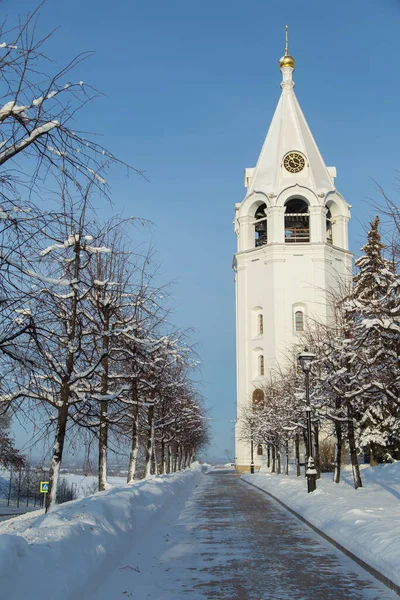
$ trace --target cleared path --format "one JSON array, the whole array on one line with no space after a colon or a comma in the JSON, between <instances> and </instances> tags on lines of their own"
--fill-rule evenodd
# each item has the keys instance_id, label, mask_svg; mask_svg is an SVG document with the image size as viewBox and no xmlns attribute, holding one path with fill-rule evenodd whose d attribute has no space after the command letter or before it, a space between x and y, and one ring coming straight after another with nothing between
<instances>
[{"instance_id":1,"label":"cleared path","mask_svg":"<svg viewBox=\"0 0 400 600\"><path fill-rule=\"evenodd\" d=\"M244 483L233 472L215 471L207 475L188 500L179 507L176 503L154 526L148 540L144 539L135 542L130 553L105 570L92 593L84 596L98 600L112 600L122 598L162 600L200 599L243 600L352 600L358 599L383 600L398 598L396 594L378 582L356 564L325 541L265 495Z\"/></svg>"}]
</instances>

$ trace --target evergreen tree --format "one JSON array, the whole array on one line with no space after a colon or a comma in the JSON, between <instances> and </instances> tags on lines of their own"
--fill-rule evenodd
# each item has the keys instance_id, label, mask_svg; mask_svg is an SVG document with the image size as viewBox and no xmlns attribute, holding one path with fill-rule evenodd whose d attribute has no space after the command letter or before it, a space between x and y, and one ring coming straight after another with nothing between
<instances>
[{"instance_id":1,"label":"evergreen tree","mask_svg":"<svg viewBox=\"0 0 400 600\"><path fill-rule=\"evenodd\" d=\"M0 465L1 465L7 468L21 469L25 463L25 457L15 448L13 439L10 432L10 419L7 413L0 413Z\"/></svg>"},{"instance_id":2,"label":"evergreen tree","mask_svg":"<svg viewBox=\"0 0 400 600\"><path fill-rule=\"evenodd\" d=\"M400 374L399 352L400 348L400 328L399 277L395 272L393 264L383 256L384 247L379 231L379 217L377 216L371 224L366 245L362 248L363 254L355 263L358 271L354 278L354 287L351 295L345 304L345 310L355 324L352 343L355 359L361 366L358 375L360 384L365 389L358 411L358 435L360 447L368 447L372 465L376 462L377 456L381 455L400 440L399 408Z\"/></svg>"}]
</instances>

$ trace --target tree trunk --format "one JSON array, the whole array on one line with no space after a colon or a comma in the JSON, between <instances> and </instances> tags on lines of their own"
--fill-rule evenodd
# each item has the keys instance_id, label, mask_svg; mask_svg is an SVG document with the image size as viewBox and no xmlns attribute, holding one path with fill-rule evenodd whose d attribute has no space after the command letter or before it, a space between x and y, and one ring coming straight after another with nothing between
<instances>
[{"instance_id":1,"label":"tree trunk","mask_svg":"<svg viewBox=\"0 0 400 600\"><path fill-rule=\"evenodd\" d=\"M158 466L157 455L155 443L154 438L153 441L152 446L153 450L152 459L151 469L151 473L157 475L158 475L159 471Z\"/></svg>"},{"instance_id":2,"label":"tree trunk","mask_svg":"<svg viewBox=\"0 0 400 600\"><path fill-rule=\"evenodd\" d=\"M334 473L334 479L333 479L336 484L340 483L341 471L342 449L342 426L339 421L335 421L335 427L336 443L335 450Z\"/></svg>"},{"instance_id":3,"label":"tree trunk","mask_svg":"<svg viewBox=\"0 0 400 600\"><path fill-rule=\"evenodd\" d=\"M153 452L154 427L154 406L152 403L148 408L148 426L146 446L145 455L145 477L149 477L151 473L151 464Z\"/></svg>"},{"instance_id":4,"label":"tree trunk","mask_svg":"<svg viewBox=\"0 0 400 600\"><path fill-rule=\"evenodd\" d=\"M285 445L286 458L285 461L285 475L288 476L289 474L289 444L288 440L286 440Z\"/></svg>"},{"instance_id":5,"label":"tree trunk","mask_svg":"<svg viewBox=\"0 0 400 600\"><path fill-rule=\"evenodd\" d=\"M184 447L182 447L181 454L180 470L182 470L185 468L186 460L186 451Z\"/></svg>"},{"instance_id":6,"label":"tree trunk","mask_svg":"<svg viewBox=\"0 0 400 600\"><path fill-rule=\"evenodd\" d=\"M68 420L68 401L65 399L69 397L69 389L67 385L66 388L62 393L63 402L61 407L59 408L57 418L57 428L49 476L49 492L46 496L46 509L49 507L53 507L56 503L56 497L60 466L62 458L64 445L65 441L67 420Z\"/></svg>"},{"instance_id":7,"label":"tree trunk","mask_svg":"<svg viewBox=\"0 0 400 600\"><path fill-rule=\"evenodd\" d=\"M165 466L166 468L165 461L165 444L164 440L161 440L160 451L161 452L160 459L160 472L161 474L165 474Z\"/></svg>"},{"instance_id":8,"label":"tree trunk","mask_svg":"<svg viewBox=\"0 0 400 600\"><path fill-rule=\"evenodd\" d=\"M276 472L276 456L275 447L273 444L272 449L272 467L271 472L274 473Z\"/></svg>"},{"instance_id":9,"label":"tree trunk","mask_svg":"<svg viewBox=\"0 0 400 600\"><path fill-rule=\"evenodd\" d=\"M352 411L351 406L349 401L347 400L348 431L349 448L351 460L353 476L355 490L362 486L362 484L358 460L355 439L354 428L354 424Z\"/></svg>"},{"instance_id":10,"label":"tree trunk","mask_svg":"<svg viewBox=\"0 0 400 600\"><path fill-rule=\"evenodd\" d=\"M98 491L104 491L107 486L107 456L108 434L107 420L108 404L106 401L101 401L100 406L101 413L100 416L99 445L98 470L99 468L98 477Z\"/></svg>"},{"instance_id":11,"label":"tree trunk","mask_svg":"<svg viewBox=\"0 0 400 600\"><path fill-rule=\"evenodd\" d=\"M299 433L296 433L295 438L295 445L296 465L296 474L298 478L301 475L300 458L300 444Z\"/></svg>"},{"instance_id":12,"label":"tree trunk","mask_svg":"<svg viewBox=\"0 0 400 600\"><path fill-rule=\"evenodd\" d=\"M175 448L173 456L173 470L174 474L177 470L178 452L179 446L178 444L174 444L175 446Z\"/></svg>"},{"instance_id":13,"label":"tree trunk","mask_svg":"<svg viewBox=\"0 0 400 600\"><path fill-rule=\"evenodd\" d=\"M171 471L171 446L169 443L167 446L166 472L167 473L169 474Z\"/></svg>"},{"instance_id":14,"label":"tree trunk","mask_svg":"<svg viewBox=\"0 0 400 600\"><path fill-rule=\"evenodd\" d=\"M377 461L375 444L372 442L371 441L369 445L370 455L370 466L376 466L378 465L378 461Z\"/></svg>"},{"instance_id":15,"label":"tree trunk","mask_svg":"<svg viewBox=\"0 0 400 600\"><path fill-rule=\"evenodd\" d=\"M270 444L268 444L267 447L267 467L270 468L271 464L271 451Z\"/></svg>"},{"instance_id":16,"label":"tree trunk","mask_svg":"<svg viewBox=\"0 0 400 600\"><path fill-rule=\"evenodd\" d=\"M66 355L66 374L61 383L60 394L61 407L58 409L56 437L53 452L49 476L49 492L46 496L46 509L55 505L60 468L65 440L70 398L70 381L74 370L75 356L72 349L76 338L78 299L78 291L77 286L72 287L73 298L71 308L70 318L67 323L69 329L68 342L69 342ZM74 262L74 280L79 281L81 251L80 240L75 241L74 251L75 255Z\"/></svg>"},{"instance_id":17,"label":"tree trunk","mask_svg":"<svg viewBox=\"0 0 400 600\"><path fill-rule=\"evenodd\" d=\"M107 417L108 409L108 401L100 401L100 420L99 443L99 458L98 487L99 491L104 491L107 486L107 458L108 436L108 421ZM102 396L106 396L108 392L109 366L109 360L108 356L109 346L109 328L110 324L109 313L109 307L107 305L103 307L104 313L102 344L103 351L105 355L102 360L101 391Z\"/></svg>"},{"instance_id":18,"label":"tree trunk","mask_svg":"<svg viewBox=\"0 0 400 600\"><path fill-rule=\"evenodd\" d=\"M315 468L317 472L316 477L316 479L320 479L321 475L320 467L319 448L319 425L316 421L316 423L314 423L314 456Z\"/></svg>"},{"instance_id":19,"label":"tree trunk","mask_svg":"<svg viewBox=\"0 0 400 600\"><path fill-rule=\"evenodd\" d=\"M277 474L280 475L281 473L281 457L279 445L276 446L277 465Z\"/></svg>"},{"instance_id":20,"label":"tree trunk","mask_svg":"<svg viewBox=\"0 0 400 600\"><path fill-rule=\"evenodd\" d=\"M131 398L133 403L132 406L132 416L131 449L129 461L128 474L127 479L127 483L132 483L134 480L137 459L138 449L138 421L139 413L137 387L137 380L133 378L132 385L132 391Z\"/></svg>"},{"instance_id":21,"label":"tree trunk","mask_svg":"<svg viewBox=\"0 0 400 600\"><path fill-rule=\"evenodd\" d=\"M182 449L181 445L179 445L178 458L178 471L180 471L182 466Z\"/></svg>"}]
</instances>

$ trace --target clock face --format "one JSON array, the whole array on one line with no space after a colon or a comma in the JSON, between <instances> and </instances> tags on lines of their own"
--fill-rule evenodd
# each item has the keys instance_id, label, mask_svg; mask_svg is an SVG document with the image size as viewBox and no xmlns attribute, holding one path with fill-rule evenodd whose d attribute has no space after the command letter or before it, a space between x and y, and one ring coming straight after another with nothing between
<instances>
[{"instance_id":1,"label":"clock face","mask_svg":"<svg viewBox=\"0 0 400 600\"><path fill-rule=\"evenodd\" d=\"M296 152L289 152L284 158L283 164L286 170L292 173L297 173L301 171L305 166L305 161L304 157L300 154Z\"/></svg>"}]
</instances>

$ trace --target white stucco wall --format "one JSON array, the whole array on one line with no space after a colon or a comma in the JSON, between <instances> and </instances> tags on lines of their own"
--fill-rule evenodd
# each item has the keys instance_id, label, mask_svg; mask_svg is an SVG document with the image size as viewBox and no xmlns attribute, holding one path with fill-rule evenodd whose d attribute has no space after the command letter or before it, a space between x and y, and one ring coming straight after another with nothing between
<instances>
[{"instance_id":1,"label":"white stucco wall","mask_svg":"<svg viewBox=\"0 0 400 600\"><path fill-rule=\"evenodd\" d=\"M263 384L264 378L259 376L257 359L259 354L264 355L265 375L279 363L283 365L288 349L299 342L299 335L295 333L294 313L298 310L304 311L305 316L325 321L327 317L327 302L326 291L335 287L338 277L344 278L349 276L351 269L351 254L347 251L324 244L299 243L297 244L267 245L248 251L236 253L237 343L237 412L236 435L236 460L238 465L250 464L250 445L240 441L241 413L250 404L253 390ZM257 332L257 316L263 313L263 335ZM255 454L255 465L261 461Z\"/></svg>"},{"instance_id":2,"label":"white stucco wall","mask_svg":"<svg viewBox=\"0 0 400 600\"><path fill-rule=\"evenodd\" d=\"M240 441L241 418L245 408L251 404L252 392L266 379L257 375L257 359L260 354L264 355L265 375L279 363L282 367L287 350L300 341L294 327L294 310L303 310L306 317L326 322L328 307L327 297L330 291L338 288L338 280L347 279L351 276L352 257L348 250L348 224L350 217L350 207L335 188L336 169L325 164L294 94L293 69L285 66L282 70L282 93L255 168L245 169L246 195L242 203L236 205L234 226L237 237L237 251L234 262L236 289L237 396L237 420L235 433L236 449L236 463L238 467L250 464L250 443ZM300 198L307 204L310 229L310 242L285 243L285 204L292 198ZM267 244L256 248L254 226L256 210L264 204L267 220ZM286 153L294 151L302 155L304 167L297 173L288 172L283 166ZM328 243L326 232L326 217L328 208L331 214L333 244ZM257 315L263 313L264 330L262 336L256 331ZM255 447L254 458L256 465L263 461L257 455Z\"/></svg>"}]
</instances>

